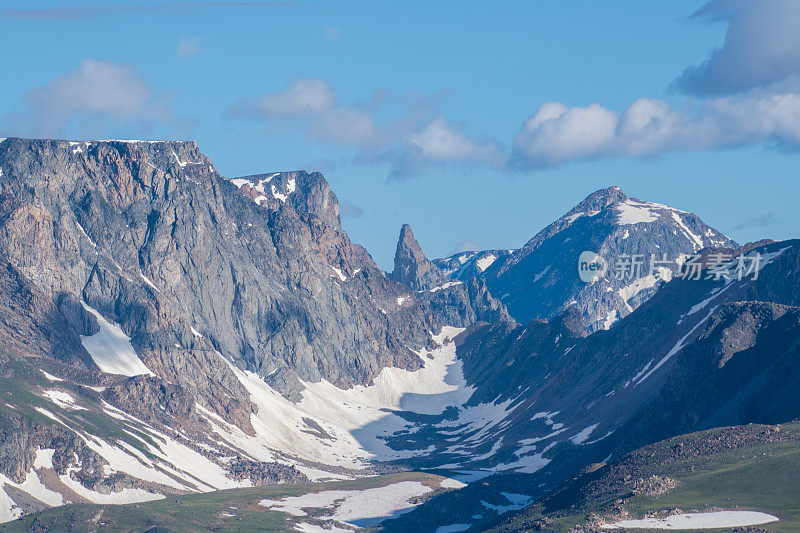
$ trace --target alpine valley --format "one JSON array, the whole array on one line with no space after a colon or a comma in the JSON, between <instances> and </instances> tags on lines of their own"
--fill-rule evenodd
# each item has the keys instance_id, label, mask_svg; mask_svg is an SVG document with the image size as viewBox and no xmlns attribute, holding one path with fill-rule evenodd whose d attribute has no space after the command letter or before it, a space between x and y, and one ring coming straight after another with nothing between
<instances>
[{"instance_id":1,"label":"alpine valley","mask_svg":"<svg viewBox=\"0 0 800 533\"><path fill-rule=\"evenodd\" d=\"M515 250L476 250L430 261L407 224L400 229L392 273L384 271L342 230L338 199L321 174L297 171L224 178L192 141L70 141L9 138L0 141L0 522L1 531L394 531L583 531L638 528L747 527L779 531L800 530L800 480L800 241L738 243L679 208L629 197L618 186L598 190ZM585 250L608 259L610 271L587 284L578 277L578 258ZM627 275L614 275L615 258L644 257ZM718 275L744 262L756 266L743 276ZM683 275L689 261L697 261L697 280Z\"/></svg>"}]
</instances>

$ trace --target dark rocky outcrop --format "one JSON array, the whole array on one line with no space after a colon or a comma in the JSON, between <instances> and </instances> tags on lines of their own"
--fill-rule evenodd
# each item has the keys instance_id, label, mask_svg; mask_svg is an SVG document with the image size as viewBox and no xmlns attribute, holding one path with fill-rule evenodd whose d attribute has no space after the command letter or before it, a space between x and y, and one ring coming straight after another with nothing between
<instances>
[{"instance_id":1,"label":"dark rocky outcrop","mask_svg":"<svg viewBox=\"0 0 800 533\"><path fill-rule=\"evenodd\" d=\"M415 290L421 290L430 288L444 282L446 278L440 270L426 258L409 225L405 224L401 229L394 259L394 269L392 273L392 279L410 287Z\"/></svg>"}]
</instances>

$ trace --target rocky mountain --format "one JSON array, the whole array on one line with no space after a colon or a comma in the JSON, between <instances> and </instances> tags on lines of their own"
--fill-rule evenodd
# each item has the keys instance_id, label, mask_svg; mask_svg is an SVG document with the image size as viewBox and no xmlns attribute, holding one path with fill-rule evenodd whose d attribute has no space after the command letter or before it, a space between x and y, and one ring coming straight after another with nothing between
<instances>
[{"instance_id":1,"label":"rocky mountain","mask_svg":"<svg viewBox=\"0 0 800 533\"><path fill-rule=\"evenodd\" d=\"M466 326L478 318L504 319L505 309L475 284L418 292L389 278L341 229L337 199L321 175L290 171L225 180L193 142L107 141L75 142L7 138L0 143L0 254L3 262L0 301L0 352L8 388L22 375L30 382L17 393L34 399L23 407L17 401L2 407L4 438L15 443L1 465L5 476L21 483L36 461L51 465L63 484L73 484L72 492L49 487L67 501L120 501L186 491L326 476L308 465L324 462L331 468L363 468L362 459L371 454L347 433L348 422L315 418L321 411L296 407L308 387L343 389L368 386L387 369L412 373L426 365L420 354L437 346L432 335L445 325ZM343 439L342 460L327 448ZM7 513L23 512L11 497ZM110 487L104 473L119 476ZM223 446L213 436L223 434ZM303 474L293 465L306 465Z\"/></svg>"},{"instance_id":2,"label":"rocky mountain","mask_svg":"<svg viewBox=\"0 0 800 533\"><path fill-rule=\"evenodd\" d=\"M608 328L654 294L658 286L678 272L689 256L705 248L730 248L738 246L721 233L705 224L694 214L660 204L630 198L618 187L610 187L595 192L560 218L538 233L519 250L497 250L459 254L434 262L455 279L462 280L479 277L484 279L490 292L506 304L512 317L524 324L535 318L550 319L559 315L569 306L575 306L589 331ZM603 258L607 272L588 283L580 279L578 273L579 259L584 251L594 252Z\"/></svg>"},{"instance_id":3,"label":"rocky mountain","mask_svg":"<svg viewBox=\"0 0 800 533\"><path fill-rule=\"evenodd\" d=\"M390 277L394 280L416 291L418 297L429 301L445 323L453 325L467 325L480 321L493 323L498 322L515 322L508 314L504 305L490 294L484 281L478 278L467 279L465 283L459 280L452 280L425 256L409 225L405 224L401 229L395 254L394 269Z\"/></svg>"},{"instance_id":4,"label":"rocky mountain","mask_svg":"<svg viewBox=\"0 0 800 533\"><path fill-rule=\"evenodd\" d=\"M267 485L293 485L273 506L290 514L289 495L325 490L314 481L351 480L379 473L422 470L439 475L410 476L407 482L363 483L364 490L387 487L393 502L380 516L385 530L487 529L549 494L593 463L612 463L633 450L675 435L725 425L782 422L799 416L796 363L800 336L800 241L737 245L687 212L626 197L617 187L596 192L518 250L483 251L430 262L407 224L401 230L392 274L386 274L341 228L337 198L320 173L278 172L226 179L192 142L108 141L74 142L9 138L0 145L0 521L68 503L134 503L193 493ZM310 526L348 528L365 524L344 518L342 505L320 502ZM582 282L578 274L578 256L585 250L596 252L588 263L611 272ZM620 257L647 254L631 278L612 275Z\"/></svg>"},{"instance_id":5,"label":"rocky mountain","mask_svg":"<svg viewBox=\"0 0 800 533\"><path fill-rule=\"evenodd\" d=\"M401 230L394 259L394 269L391 276L394 280L404 284L416 290L431 288L446 281L446 276L432 263L428 261L421 247L415 238L409 224L404 224Z\"/></svg>"},{"instance_id":6,"label":"rocky mountain","mask_svg":"<svg viewBox=\"0 0 800 533\"><path fill-rule=\"evenodd\" d=\"M793 366L800 354L798 311L800 271L800 241L788 241L755 248L744 257L760 260L759 276L715 280L711 266L704 269L700 280L675 278L662 286L652 297L608 330L587 335L574 305L552 321L533 320L528 325L476 324L456 338L465 380L475 389L467 402L441 417L418 422L402 445L415 449L432 449L421 462L425 468L485 473L480 482L426 505L386 525L394 531L433 521L445 514L450 523L466 523L478 531L494 525L506 513L526 507L592 463L612 462L633 449L676 435L715 427L753 423L774 424L800 417L800 400L794 393L799 375Z\"/></svg>"}]
</instances>

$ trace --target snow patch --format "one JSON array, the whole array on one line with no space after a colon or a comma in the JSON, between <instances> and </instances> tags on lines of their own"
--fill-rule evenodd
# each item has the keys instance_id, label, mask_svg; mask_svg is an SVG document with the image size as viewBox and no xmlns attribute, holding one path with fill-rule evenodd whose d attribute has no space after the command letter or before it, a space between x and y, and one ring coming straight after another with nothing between
<instances>
[{"instance_id":1,"label":"snow patch","mask_svg":"<svg viewBox=\"0 0 800 533\"><path fill-rule=\"evenodd\" d=\"M59 407L63 409L76 410L85 410L85 408L76 405L74 397L67 392L56 390L47 390L43 392L44 396Z\"/></svg>"},{"instance_id":2,"label":"snow patch","mask_svg":"<svg viewBox=\"0 0 800 533\"><path fill-rule=\"evenodd\" d=\"M440 483L440 487L443 488L460 489L466 487L466 483L460 481L452 478L446 478Z\"/></svg>"},{"instance_id":3,"label":"snow patch","mask_svg":"<svg viewBox=\"0 0 800 533\"><path fill-rule=\"evenodd\" d=\"M695 234L686 226L678 213L673 211L671 216L683 231L686 236L692 244L694 250L698 250L703 248L704 244L702 238Z\"/></svg>"},{"instance_id":4,"label":"snow patch","mask_svg":"<svg viewBox=\"0 0 800 533\"><path fill-rule=\"evenodd\" d=\"M463 283L460 281L450 281L452 282L447 282L439 286L438 286L428 290L433 293L438 291L441 290L447 289L453 286L457 286Z\"/></svg>"},{"instance_id":5,"label":"snow patch","mask_svg":"<svg viewBox=\"0 0 800 533\"><path fill-rule=\"evenodd\" d=\"M712 512L678 514L663 518L651 518L636 520L626 520L603 525L602 529L615 529L620 528L643 529L686 530L722 528L731 528L758 525L779 521L777 517L766 513L750 511L718 511Z\"/></svg>"},{"instance_id":6,"label":"snow patch","mask_svg":"<svg viewBox=\"0 0 800 533\"><path fill-rule=\"evenodd\" d=\"M598 427L598 424L594 424L585 428L575 435L569 439L574 444L578 445L582 444L587 441L592 432Z\"/></svg>"},{"instance_id":7,"label":"snow patch","mask_svg":"<svg viewBox=\"0 0 800 533\"><path fill-rule=\"evenodd\" d=\"M618 311L615 309L608 313L606 317L603 322L603 329L608 330L615 322L619 320Z\"/></svg>"},{"instance_id":8,"label":"snow patch","mask_svg":"<svg viewBox=\"0 0 800 533\"><path fill-rule=\"evenodd\" d=\"M628 201L617 204L616 208L619 213L618 218L618 224L623 225L632 225L640 223L649 223L658 220L658 214L650 210L650 204Z\"/></svg>"},{"instance_id":9,"label":"snow patch","mask_svg":"<svg viewBox=\"0 0 800 533\"><path fill-rule=\"evenodd\" d=\"M706 322L717 308L719 306L714 306L705 317L696 324L687 334L683 336L663 358L635 384L637 385L643 382L674 355L686 345L687 340L702 324Z\"/></svg>"},{"instance_id":10,"label":"snow patch","mask_svg":"<svg viewBox=\"0 0 800 533\"><path fill-rule=\"evenodd\" d=\"M56 377L41 369L40 370L44 375L46 379L52 382L57 382L64 381L63 379Z\"/></svg>"},{"instance_id":11,"label":"snow patch","mask_svg":"<svg viewBox=\"0 0 800 533\"><path fill-rule=\"evenodd\" d=\"M121 504L136 503L156 500L164 498L164 495L149 492L142 489L134 488L124 488L117 492L110 492L106 494L97 492L89 489L76 480L71 477L72 472L77 470L71 466L67 473L60 476L59 477L63 484L79 495L94 503L101 504Z\"/></svg>"},{"instance_id":12,"label":"snow patch","mask_svg":"<svg viewBox=\"0 0 800 533\"><path fill-rule=\"evenodd\" d=\"M339 280L343 282L347 280L348 279L346 275L344 275L342 271L336 267L330 266L330 267L335 273Z\"/></svg>"},{"instance_id":13,"label":"snow patch","mask_svg":"<svg viewBox=\"0 0 800 533\"><path fill-rule=\"evenodd\" d=\"M160 292L160 290L154 285L150 279L143 274L140 269L139 274L140 278L150 287L156 291L156 292Z\"/></svg>"},{"instance_id":14,"label":"snow patch","mask_svg":"<svg viewBox=\"0 0 800 533\"><path fill-rule=\"evenodd\" d=\"M323 516L325 520L342 522L357 527L371 527L387 519L412 510L417 505L409 501L433 490L417 481L405 481L385 486L360 490L340 490L324 491L274 500L260 500L259 505L275 511L287 513L293 516L307 516L305 509L322 509L333 510L331 514Z\"/></svg>"},{"instance_id":15,"label":"snow patch","mask_svg":"<svg viewBox=\"0 0 800 533\"><path fill-rule=\"evenodd\" d=\"M98 311L82 301L83 307L95 316L100 327L100 331L92 336L81 336L81 342L101 371L108 373L130 376L143 375L141 374L154 375L140 360L130 343L130 338L126 336L119 326L106 320Z\"/></svg>"},{"instance_id":16,"label":"snow patch","mask_svg":"<svg viewBox=\"0 0 800 533\"><path fill-rule=\"evenodd\" d=\"M486 508L494 511L501 515L507 512L522 509L528 506L532 501L532 497L522 494L511 493L505 492L499 493L511 503L508 505L497 505L491 504L485 501L481 501L481 505Z\"/></svg>"},{"instance_id":17,"label":"snow patch","mask_svg":"<svg viewBox=\"0 0 800 533\"><path fill-rule=\"evenodd\" d=\"M477 260L476 265L481 272L485 271L497 258L495 255L491 254L487 256Z\"/></svg>"},{"instance_id":18,"label":"snow patch","mask_svg":"<svg viewBox=\"0 0 800 533\"><path fill-rule=\"evenodd\" d=\"M54 455L55 449L41 449L37 449L37 450L33 465L34 469L47 468L53 469L53 464L52 460Z\"/></svg>"},{"instance_id":19,"label":"snow patch","mask_svg":"<svg viewBox=\"0 0 800 533\"><path fill-rule=\"evenodd\" d=\"M627 302L643 290L651 288L659 281L659 278L652 274L650 274L645 276L638 278L631 283L621 288L617 291L621 298L626 302Z\"/></svg>"},{"instance_id":20,"label":"snow patch","mask_svg":"<svg viewBox=\"0 0 800 533\"><path fill-rule=\"evenodd\" d=\"M533 283L534 283L538 282L541 278L547 274L551 268L551 265L547 265L543 270L534 276Z\"/></svg>"}]
</instances>

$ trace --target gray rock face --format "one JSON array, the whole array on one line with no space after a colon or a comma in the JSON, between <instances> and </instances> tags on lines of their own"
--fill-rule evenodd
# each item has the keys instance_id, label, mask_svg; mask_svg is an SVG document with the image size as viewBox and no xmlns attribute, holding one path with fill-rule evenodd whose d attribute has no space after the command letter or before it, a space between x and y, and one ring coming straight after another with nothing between
<instances>
[{"instance_id":1,"label":"gray rock face","mask_svg":"<svg viewBox=\"0 0 800 533\"><path fill-rule=\"evenodd\" d=\"M105 475L106 460L84 444L83 433L107 439L112 446L132 423L139 431L172 433L185 445L198 443L197 450L223 467L231 479L259 484L308 480L289 460L264 462L243 455L230 462L210 438L209 419L244 437L256 435L250 419L257 409L241 379L242 369L257 374L289 400L299 401L305 383L326 380L342 388L369 383L387 365L414 371L423 365L417 353L445 323L461 327L479 320L509 320L503 305L490 297L482 281L417 291L386 276L363 248L351 242L341 228L338 201L320 173L282 172L225 180L193 142L92 141L74 142L9 138L0 145L0 378L27 384L20 392L58 413L61 427L26 403L12 416L0 409L4 474L19 480L29 471L37 449L55 449L54 471L102 493L143 486L141 479L121 474ZM84 346L84 339L118 326L117 340L128 341L152 375L124 376L103 372ZM332 438L310 418L306 425L321 440ZM179 490L150 484L143 487L163 495ZM99 426L84 420L87 413L105 420ZM89 409L75 407L76 417L68 402L75 401ZM60 405L46 394L69 399ZM43 366L58 373L58 378L42 371Z\"/></svg>"},{"instance_id":2,"label":"gray rock face","mask_svg":"<svg viewBox=\"0 0 800 533\"><path fill-rule=\"evenodd\" d=\"M579 310L584 323L589 330L607 329L653 295L659 286L676 274L686 257L703 249L735 248L737 244L702 222L696 215L663 205L627 197L619 187L611 187L594 192L563 216L538 233L519 250L500 250L461 254L435 262L456 279L483 278L491 293L502 301L516 320L524 324L533 318L551 319L573 305ZM595 282L585 283L578 277L578 260L583 250L600 254L608 264L609 272Z\"/></svg>"},{"instance_id":3,"label":"gray rock face","mask_svg":"<svg viewBox=\"0 0 800 533\"><path fill-rule=\"evenodd\" d=\"M335 195L322 175L318 172L310 173L299 171L297 172L281 172L261 174L241 177L231 180L244 194L260 205L273 210L279 210L283 203L289 203L296 212L314 215L330 226L337 229L341 227L338 199Z\"/></svg>"},{"instance_id":4,"label":"gray rock face","mask_svg":"<svg viewBox=\"0 0 800 533\"><path fill-rule=\"evenodd\" d=\"M415 238L409 225L405 224L401 229L395 255L394 270L391 276L394 280L414 290L416 299L426 301L442 319L445 324L464 327L471 325L477 321L496 322L513 322L504 305L490 294L483 279L466 278L466 283L459 280L453 281L436 265L427 259L421 247ZM401 306L404 300L397 300Z\"/></svg>"},{"instance_id":5,"label":"gray rock face","mask_svg":"<svg viewBox=\"0 0 800 533\"><path fill-rule=\"evenodd\" d=\"M394 259L394 269L392 273L392 279L410 287L415 290L421 290L430 288L445 281L445 276L434 264L427 260L409 225L405 224L401 229Z\"/></svg>"},{"instance_id":6,"label":"gray rock face","mask_svg":"<svg viewBox=\"0 0 800 533\"><path fill-rule=\"evenodd\" d=\"M297 399L303 381L327 380L341 387L369 383L384 366L417 369L421 361L412 351L428 344L430 331L438 331L442 324L467 325L479 319L508 318L502 305L492 299L481 282L450 291L409 294L408 287L386 277L363 248L350 242L340 225L338 200L320 173L293 172L263 174L229 180L222 178L193 142L79 142L9 139L0 144L0 208L0 249L9 266L7 298L25 288L37 296L39 321L53 314L67 326L52 333L43 351L97 370L78 338L98 330L79 302L84 301L123 330L146 365L160 377L183 388L206 407L246 427L250 409L245 391L233 376L227 362L262 375L287 396ZM397 254L414 288L441 278L427 260L407 227ZM33 337L42 334L42 327L30 329Z\"/></svg>"}]
</instances>

